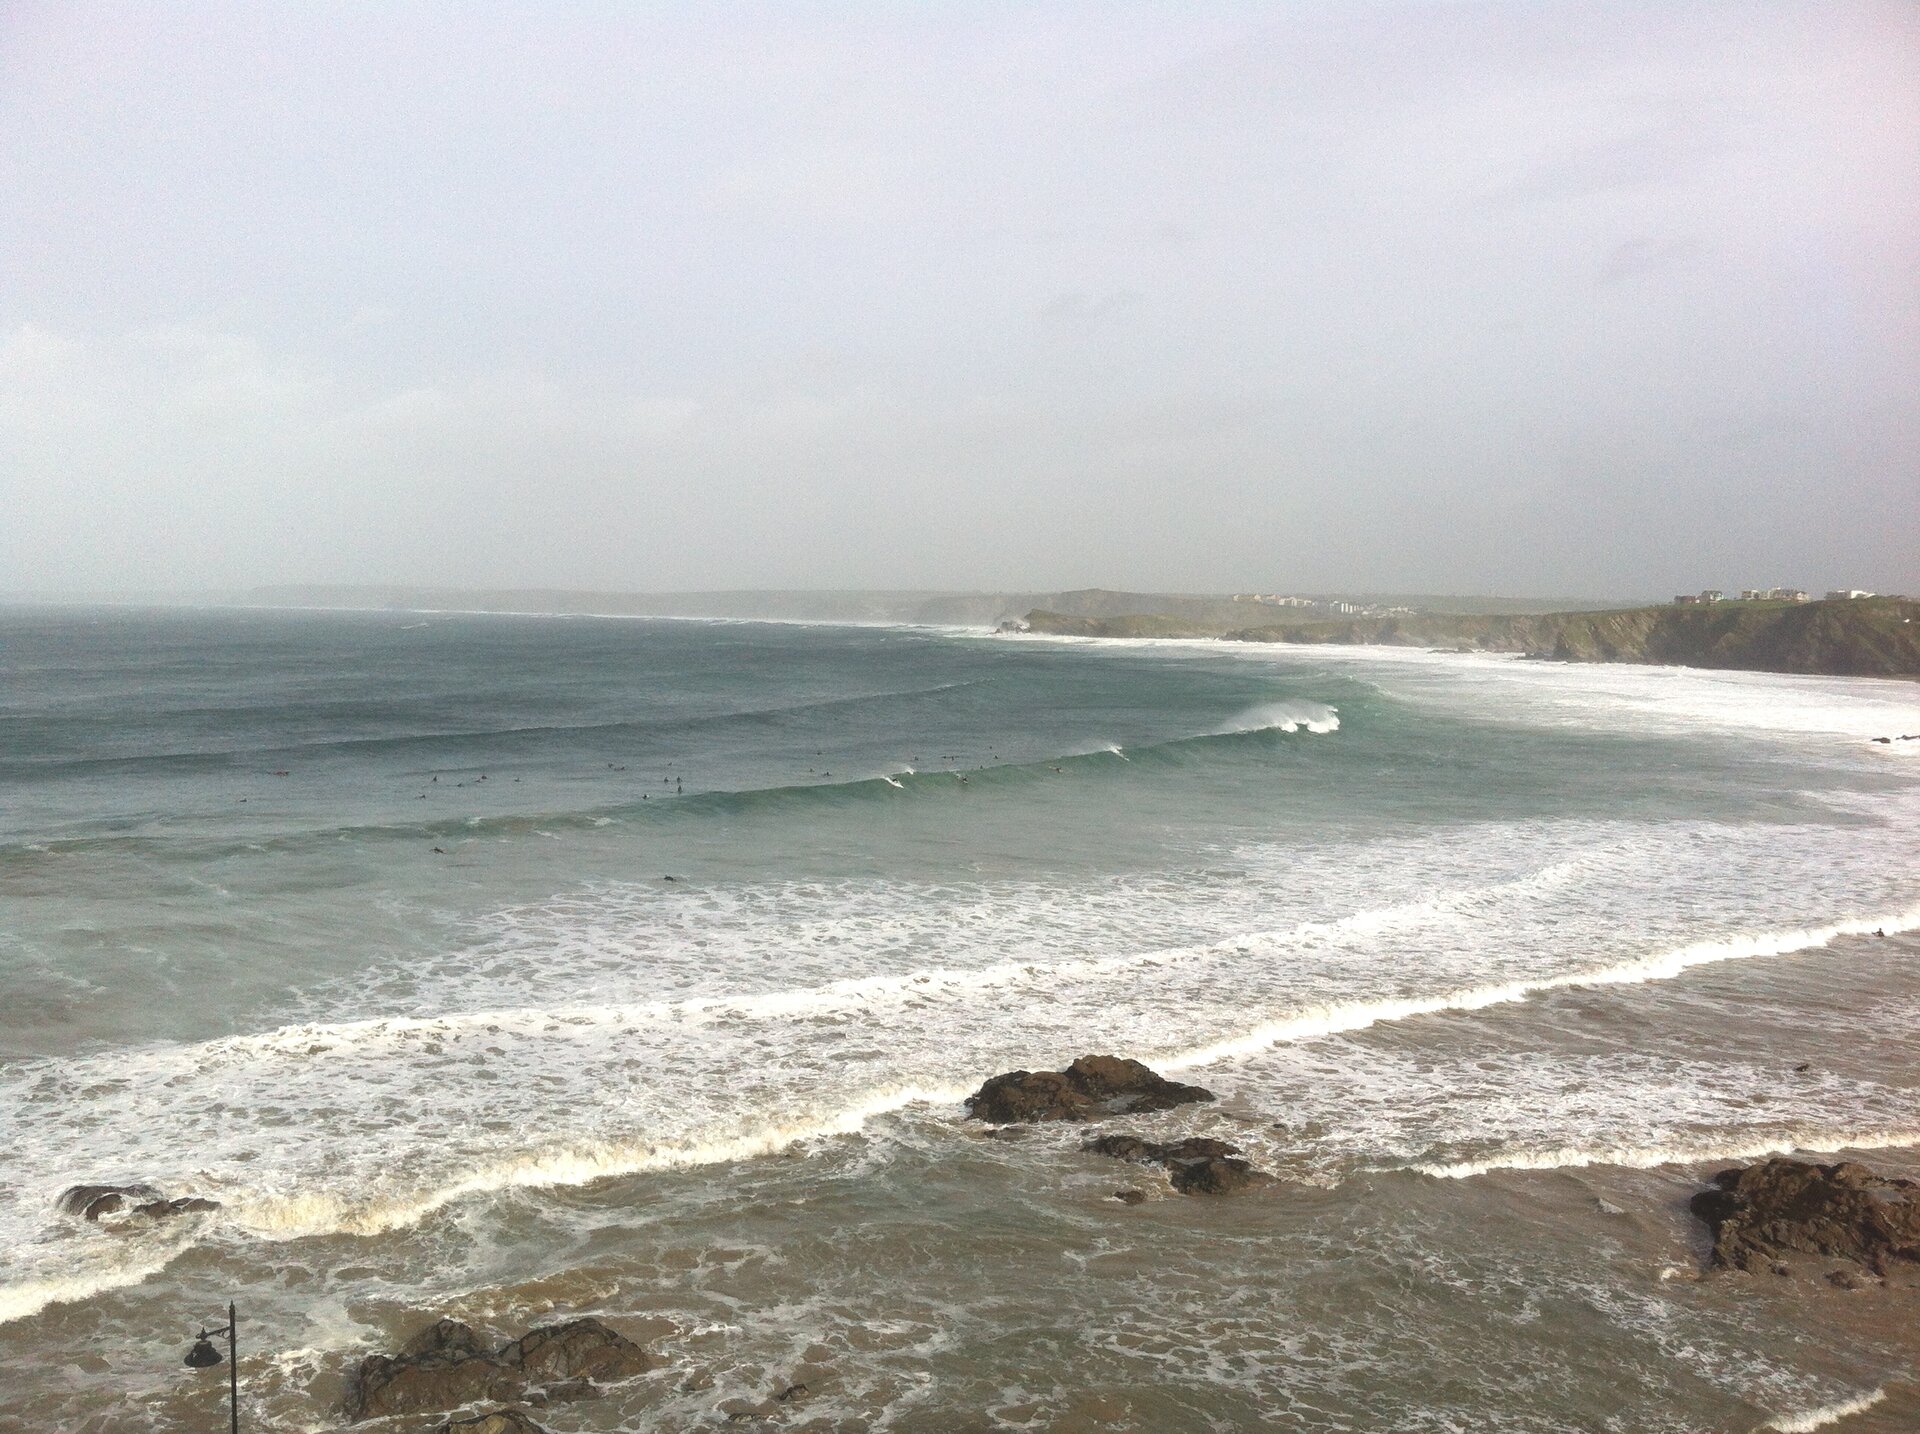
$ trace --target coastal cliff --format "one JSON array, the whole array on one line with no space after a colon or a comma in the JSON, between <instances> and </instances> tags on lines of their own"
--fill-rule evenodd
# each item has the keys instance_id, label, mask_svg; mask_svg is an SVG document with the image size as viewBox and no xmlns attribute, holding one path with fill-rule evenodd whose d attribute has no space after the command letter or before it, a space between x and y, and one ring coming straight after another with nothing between
<instances>
[{"instance_id":1,"label":"coastal cliff","mask_svg":"<svg viewBox=\"0 0 1920 1434\"><path fill-rule=\"evenodd\" d=\"M1025 618L1030 632L1054 635L1125 638L1204 637L1253 642L1419 646L1517 654L1560 661L1638 663L1826 675L1920 678L1920 603L1894 598L1800 603L1733 602L1706 606L1665 605L1614 610L1523 615L1422 614L1225 628L1154 614L1083 618L1036 609Z\"/></svg>"}]
</instances>

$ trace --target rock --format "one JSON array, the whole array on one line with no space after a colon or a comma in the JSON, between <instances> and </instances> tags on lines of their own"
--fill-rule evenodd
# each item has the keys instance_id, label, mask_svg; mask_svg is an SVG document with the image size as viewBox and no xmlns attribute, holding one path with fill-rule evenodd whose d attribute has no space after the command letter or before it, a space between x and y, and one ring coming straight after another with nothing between
<instances>
[{"instance_id":1,"label":"rock","mask_svg":"<svg viewBox=\"0 0 1920 1434\"><path fill-rule=\"evenodd\" d=\"M439 1426L435 1434L549 1434L546 1430L517 1408L501 1408L467 1418L447 1421Z\"/></svg>"},{"instance_id":2,"label":"rock","mask_svg":"<svg viewBox=\"0 0 1920 1434\"><path fill-rule=\"evenodd\" d=\"M1920 1182L1879 1177L1865 1167L1852 1162L1818 1165L1777 1157L1755 1165L1723 1171L1713 1178L1714 1188L1695 1194L1689 1208L1711 1228L1714 1240L1712 1260L1715 1266L1753 1271L1771 1268L1789 1251L1852 1260L1882 1275L1890 1259L1920 1260Z\"/></svg>"},{"instance_id":3,"label":"rock","mask_svg":"<svg viewBox=\"0 0 1920 1434\"><path fill-rule=\"evenodd\" d=\"M82 1184L70 1187L59 1196L57 1207L61 1212L77 1216L89 1221L96 1221L103 1215L118 1213L127 1208L130 1202L151 1200L160 1194L154 1187L143 1185L118 1186Z\"/></svg>"},{"instance_id":4,"label":"rock","mask_svg":"<svg viewBox=\"0 0 1920 1434\"><path fill-rule=\"evenodd\" d=\"M468 1324L448 1318L442 1318L416 1335L402 1347L400 1358L416 1358L432 1355L441 1355L458 1359L487 1357L492 1351Z\"/></svg>"},{"instance_id":5,"label":"rock","mask_svg":"<svg viewBox=\"0 0 1920 1434\"><path fill-rule=\"evenodd\" d=\"M1240 1157L1238 1147L1216 1139L1195 1137L1168 1144L1150 1142L1132 1135L1114 1134L1097 1137L1082 1147L1089 1152L1144 1164L1159 1164L1167 1168L1173 1189L1183 1194L1229 1194L1274 1183L1274 1177L1257 1169Z\"/></svg>"},{"instance_id":6,"label":"rock","mask_svg":"<svg viewBox=\"0 0 1920 1434\"><path fill-rule=\"evenodd\" d=\"M392 1356L368 1355L350 1377L344 1408L348 1419L355 1421L401 1414L443 1412L481 1401L500 1402L519 1400L525 1393L525 1382L520 1373L487 1357L444 1353Z\"/></svg>"},{"instance_id":7,"label":"rock","mask_svg":"<svg viewBox=\"0 0 1920 1434\"><path fill-rule=\"evenodd\" d=\"M637 1345L595 1318L585 1318L539 1329L491 1351L468 1325L453 1320L441 1319L408 1342L397 1356L369 1355L349 1378L345 1412L353 1421L409 1413L441 1412L484 1401L502 1403L590 1397L596 1384L627 1379L656 1366L656 1361Z\"/></svg>"},{"instance_id":8,"label":"rock","mask_svg":"<svg viewBox=\"0 0 1920 1434\"><path fill-rule=\"evenodd\" d=\"M220 1202L203 1197L181 1197L154 1201L135 1206L134 1214L152 1218L165 1218L181 1214L209 1212L221 1208Z\"/></svg>"},{"instance_id":9,"label":"rock","mask_svg":"<svg viewBox=\"0 0 1920 1434\"><path fill-rule=\"evenodd\" d=\"M1014 1071L988 1079L966 1102L970 1118L1005 1124L1053 1120L1086 1121L1110 1115L1146 1113L1215 1099L1211 1091L1167 1080L1137 1061L1108 1056L1082 1056L1061 1072Z\"/></svg>"},{"instance_id":10,"label":"rock","mask_svg":"<svg viewBox=\"0 0 1920 1434\"><path fill-rule=\"evenodd\" d=\"M502 1348L493 1358L520 1369L529 1381L539 1383L586 1378L603 1384L630 1378L656 1366L647 1352L596 1318L582 1318L557 1326L538 1328Z\"/></svg>"},{"instance_id":11,"label":"rock","mask_svg":"<svg viewBox=\"0 0 1920 1434\"><path fill-rule=\"evenodd\" d=\"M105 1185L76 1185L63 1192L56 1204L61 1211L95 1223L103 1217L123 1214L153 1219L162 1219L184 1214L205 1212L220 1209L219 1202L203 1197L165 1198L156 1188L143 1184L121 1186Z\"/></svg>"},{"instance_id":12,"label":"rock","mask_svg":"<svg viewBox=\"0 0 1920 1434\"><path fill-rule=\"evenodd\" d=\"M1148 1197L1145 1191L1135 1188L1124 1188L1114 1191L1111 1198L1128 1205L1135 1205L1145 1202Z\"/></svg>"}]
</instances>

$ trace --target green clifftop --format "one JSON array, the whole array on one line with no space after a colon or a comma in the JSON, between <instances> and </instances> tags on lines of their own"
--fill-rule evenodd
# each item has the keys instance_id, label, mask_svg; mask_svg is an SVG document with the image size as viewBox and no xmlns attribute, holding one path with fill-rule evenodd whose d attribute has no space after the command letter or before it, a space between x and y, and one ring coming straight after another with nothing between
<instances>
[{"instance_id":1,"label":"green clifftop","mask_svg":"<svg viewBox=\"0 0 1920 1434\"><path fill-rule=\"evenodd\" d=\"M1470 615L1426 614L1238 628L1213 627L1164 616L1073 617L1038 609L1027 616L1030 631L1045 634L1104 637L1217 637L1235 641L1416 646L1513 653L1563 661L1640 663L1826 675L1920 678L1920 603L1895 598L1803 603L1732 602L1700 607L1676 605L1534 615Z\"/></svg>"}]
</instances>

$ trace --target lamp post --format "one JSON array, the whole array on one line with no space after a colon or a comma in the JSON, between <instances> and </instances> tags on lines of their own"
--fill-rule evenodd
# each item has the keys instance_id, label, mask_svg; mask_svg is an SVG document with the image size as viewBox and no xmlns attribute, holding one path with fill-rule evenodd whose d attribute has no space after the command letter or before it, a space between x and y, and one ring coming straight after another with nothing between
<instances>
[{"instance_id":1,"label":"lamp post","mask_svg":"<svg viewBox=\"0 0 1920 1434\"><path fill-rule=\"evenodd\" d=\"M211 1341L214 1336L225 1335L228 1343L227 1360L229 1367L230 1407L230 1434L239 1434L237 1380L237 1317L234 1304L230 1302L228 1323L223 1327L201 1330L195 1343L185 1357L185 1365L197 1369L210 1368L219 1364L223 1357Z\"/></svg>"}]
</instances>

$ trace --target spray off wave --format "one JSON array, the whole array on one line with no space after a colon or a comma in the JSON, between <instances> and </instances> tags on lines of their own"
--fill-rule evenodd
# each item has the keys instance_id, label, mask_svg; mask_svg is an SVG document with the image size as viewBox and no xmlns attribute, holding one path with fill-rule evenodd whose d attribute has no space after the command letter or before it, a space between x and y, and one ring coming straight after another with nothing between
<instances>
[{"instance_id":1,"label":"spray off wave","mask_svg":"<svg viewBox=\"0 0 1920 1434\"><path fill-rule=\"evenodd\" d=\"M1217 729L1215 735L1230 735L1272 730L1290 733L1302 730L1323 735L1337 731L1340 725L1337 709L1324 703L1299 700L1283 700L1250 706Z\"/></svg>"}]
</instances>

